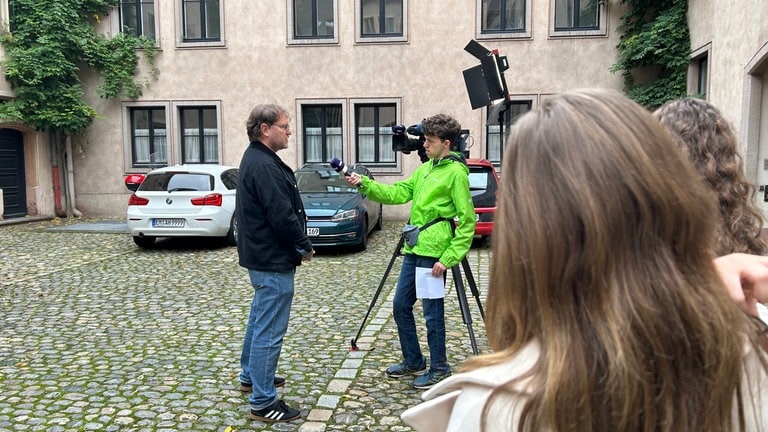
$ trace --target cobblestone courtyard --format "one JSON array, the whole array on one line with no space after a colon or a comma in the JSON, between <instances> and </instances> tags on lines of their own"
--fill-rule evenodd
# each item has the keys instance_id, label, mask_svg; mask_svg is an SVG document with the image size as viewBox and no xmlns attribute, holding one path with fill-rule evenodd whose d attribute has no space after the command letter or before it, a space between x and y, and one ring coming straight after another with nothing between
<instances>
[{"instance_id":1,"label":"cobblestone courtyard","mask_svg":"<svg viewBox=\"0 0 768 432\"><path fill-rule=\"evenodd\" d=\"M302 408L302 420L271 425L249 420L247 398L237 389L241 340L252 292L245 269L238 266L236 248L198 239L175 239L161 242L152 250L137 249L127 233L76 229L87 220L64 226L57 220L0 226L0 431L303 431L411 431L399 419L400 412L420 401L420 392L410 387L410 381L387 379L382 370L401 359L390 303L402 259L397 259L359 340L360 351L350 351L350 340L356 335L394 251L402 222L385 221L384 230L373 234L366 252L320 250L311 263L298 268L291 320L278 369L288 382L279 392L289 405ZM463 322L451 277L446 305L448 355L454 369L473 352L467 328ZM491 252L486 243L473 247L467 258L484 300ZM472 325L480 352L487 351L484 328L475 299L466 288ZM421 338L425 338L423 320L418 320Z\"/></svg>"}]
</instances>

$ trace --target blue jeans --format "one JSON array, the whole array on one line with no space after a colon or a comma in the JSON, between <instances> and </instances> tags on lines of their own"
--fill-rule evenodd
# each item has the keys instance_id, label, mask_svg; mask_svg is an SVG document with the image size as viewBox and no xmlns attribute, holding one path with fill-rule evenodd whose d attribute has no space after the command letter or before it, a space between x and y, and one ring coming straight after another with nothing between
<instances>
[{"instance_id":1,"label":"blue jeans","mask_svg":"<svg viewBox=\"0 0 768 432\"><path fill-rule=\"evenodd\" d=\"M413 309L416 299L415 270L417 266L431 268L439 259L435 258L406 254L403 261L393 302L393 314L397 325L400 344L406 366L417 367L422 365L423 357L416 331ZM446 337L444 311L444 298L437 299L422 299L422 306L427 328L427 335L430 357L430 372L446 372L451 371L447 361L445 341Z\"/></svg>"},{"instance_id":2,"label":"blue jeans","mask_svg":"<svg viewBox=\"0 0 768 432\"><path fill-rule=\"evenodd\" d=\"M247 324L241 357L242 371L240 375L240 381L245 384L252 384L253 390L249 398L250 407L256 410L266 408L277 400L277 393L274 382L278 359L281 351L284 336L287 330L294 289L294 271L283 273L248 270L251 284L255 289Z\"/></svg>"}]
</instances>

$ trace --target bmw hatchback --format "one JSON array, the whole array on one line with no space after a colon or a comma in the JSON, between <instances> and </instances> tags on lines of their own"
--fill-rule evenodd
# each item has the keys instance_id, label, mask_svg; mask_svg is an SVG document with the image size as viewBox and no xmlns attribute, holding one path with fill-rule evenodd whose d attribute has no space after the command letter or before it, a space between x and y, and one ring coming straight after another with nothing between
<instances>
[{"instance_id":1,"label":"bmw hatchback","mask_svg":"<svg viewBox=\"0 0 768 432\"><path fill-rule=\"evenodd\" d=\"M182 165L162 168L151 171L143 179L141 175L131 175L126 178L126 186L135 192L129 198L127 212L127 227L135 243L141 247L151 247L158 237L200 236L209 237L219 237L226 240L229 244L235 244L237 236L237 223L235 215L236 190L238 169L229 165Z\"/></svg>"}]
</instances>

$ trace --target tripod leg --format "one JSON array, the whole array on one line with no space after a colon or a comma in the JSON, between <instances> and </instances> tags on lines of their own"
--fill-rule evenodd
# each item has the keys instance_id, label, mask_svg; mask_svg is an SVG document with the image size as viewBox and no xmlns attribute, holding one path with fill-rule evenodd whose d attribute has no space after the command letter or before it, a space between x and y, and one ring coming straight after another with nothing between
<instances>
[{"instance_id":1,"label":"tripod leg","mask_svg":"<svg viewBox=\"0 0 768 432\"><path fill-rule=\"evenodd\" d=\"M485 316L483 307L481 301L479 291L472 273L471 268L465 255L461 263L465 273L472 294L475 299L479 309L483 321L485 320Z\"/></svg>"},{"instance_id":2,"label":"tripod leg","mask_svg":"<svg viewBox=\"0 0 768 432\"><path fill-rule=\"evenodd\" d=\"M356 335L351 341L350 351L357 351L358 349L356 342L359 338L372 310L378 299L389 274L393 266L395 261L399 255L404 241L404 236L401 235L395 250L385 271L374 295L371 301L368 309Z\"/></svg>"},{"instance_id":3,"label":"tripod leg","mask_svg":"<svg viewBox=\"0 0 768 432\"><path fill-rule=\"evenodd\" d=\"M463 320L467 328L473 353L478 355L478 349L472 325L472 320L468 305L467 299L463 282L460 269L458 265L451 267L460 308Z\"/></svg>"}]
</instances>

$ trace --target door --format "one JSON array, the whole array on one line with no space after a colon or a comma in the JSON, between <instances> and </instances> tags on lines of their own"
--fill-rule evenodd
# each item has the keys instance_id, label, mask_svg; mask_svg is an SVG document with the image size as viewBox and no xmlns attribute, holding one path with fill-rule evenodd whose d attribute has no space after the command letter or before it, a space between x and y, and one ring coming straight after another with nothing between
<instances>
[{"instance_id":1,"label":"door","mask_svg":"<svg viewBox=\"0 0 768 432\"><path fill-rule=\"evenodd\" d=\"M8 129L0 129L0 188L3 192L3 213L4 218L22 217L27 214L26 199L26 190L24 166L23 135L20 132Z\"/></svg>"}]
</instances>

